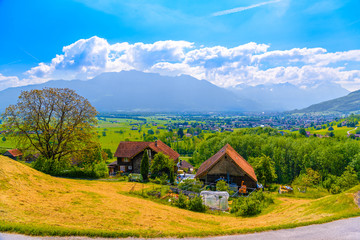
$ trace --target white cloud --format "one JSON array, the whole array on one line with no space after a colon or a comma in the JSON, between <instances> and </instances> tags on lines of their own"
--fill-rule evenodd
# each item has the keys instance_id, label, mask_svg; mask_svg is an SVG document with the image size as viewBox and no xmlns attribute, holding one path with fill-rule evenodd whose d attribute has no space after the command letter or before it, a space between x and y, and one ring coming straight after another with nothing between
<instances>
[{"instance_id":1,"label":"white cloud","mask_svg":"<svg viewBox=\"0 0 360 240\"><path fill-rule=\"evenodd\" d=\"M47 81L46 80L39 78L35 79L35 78L30 79L26 78L24 79L20 79L16 76L5 76L0 73L0 91L10 87L14 87L23 86L31 84L41 83L45 81Z\"/></svg>"},{"instance_id":2,"label":"white cloud","mask_svg":"<svg viewBox=\"0 0 360 240\"><path fill-rule=\"evenodd\" d=\"M81 39L70 45L63 47L63 53L54 57L50 63L42 63L26 72L26 78L21 80L16 77L5 77L0 74L0 87L25 85L31 83L37 83L52 79L89 79L103 72L109 72L135 69L140 71L157 73L174 76L184 74L190 75L199 79L205 79L221 87L228 87L243 83L252 85L288 82L301 87L310 87L323 83L337 83L350 90L360 89L360 71L355 68L360 65L360 50L353 50L341 52L329 52L323 48L297 48L286 50L269 50L270 46L265 44L249 43L231 48L220 46L207 47L197 46L193 43L185 41L160 41L152 43L137 43L131 44L126 42L110 44L103 38L93 37L88 39Z\"/></svg>"}]
</instances>

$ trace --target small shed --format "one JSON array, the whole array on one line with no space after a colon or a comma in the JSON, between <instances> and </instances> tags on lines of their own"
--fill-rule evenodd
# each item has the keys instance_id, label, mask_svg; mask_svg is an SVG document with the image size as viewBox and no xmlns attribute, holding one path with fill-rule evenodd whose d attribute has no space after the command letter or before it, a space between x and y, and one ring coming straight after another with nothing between
<instances>
[{"instance_id":1,"label":"small shed","mask_svg":"<svg viewBox=\"0 0 360 240\"><path fill-rule=\"evenodd\" d=\"M177 165L178 169L181 170L182 170L187 173L192 173L194 169L194 168L191 164L184 160L180 160Z\"/></svg>"},{"instance_id":2,"label":"small shed","mask_svg":"<svg viewBox=\"0 0 360 240\"><path fill-rule=\"evenodd\" d=\"M228 203L229 193L225 191L202 191L200 194L201 198L202 197L204 205L212 209L218 210L225 211L229 209Z\"/></svg>"},{"instance_id":3,"label":"small shed","mask_svg":"<svg viewBox=\"0 0 360 240\"><path fill-rule=\"evenodd\" d=\"M15 160L22 160L23 156L23 154L20 150L16 149L12 149L7 151L6 151L3 155Z\"/></svg>"}]
</instances>

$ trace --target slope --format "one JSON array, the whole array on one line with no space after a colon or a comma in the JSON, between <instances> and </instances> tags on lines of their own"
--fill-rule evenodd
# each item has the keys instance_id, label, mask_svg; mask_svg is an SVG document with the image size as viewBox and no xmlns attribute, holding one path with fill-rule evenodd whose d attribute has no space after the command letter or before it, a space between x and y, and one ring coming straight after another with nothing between
<instances>
[{"instance_id":1,"label":"slope","mask_svg":"<svg viewBox=\"0 0 360 240\"><path fill-rule=\"evenodd\" d=\"M360 90L349 93L350 94L346 95L346 96L327 101L312 105L306 108L299 110L295 110L295 112L303 113L316 112L334 112L347 113L351 112L358 111L360 110Z\"/></svg>"},{"instance_id":2,"label":"slope","mask_svg":"<svg viewBox=\"0 0 360 240\"><path fill-rule=\"evenodd\" d=\"M289 198L277 198L274 206L264 214L250 218L238 218L221 214L217 215L197 213L172 207L129 195L129 190L134 187L134 183L101 181L77 180L57 178L49 176L8 158L0 156L0 231L10 231L36 235L79 235L113 237L141 236L146 237L175 236L194 236L230 234L292 227L334 220L340 218L360 215L360 211L354 201L352 193L329 196L316 200ZM135 188L140 190L143 184L136 184Z\"/></svg>"}]
</instances>

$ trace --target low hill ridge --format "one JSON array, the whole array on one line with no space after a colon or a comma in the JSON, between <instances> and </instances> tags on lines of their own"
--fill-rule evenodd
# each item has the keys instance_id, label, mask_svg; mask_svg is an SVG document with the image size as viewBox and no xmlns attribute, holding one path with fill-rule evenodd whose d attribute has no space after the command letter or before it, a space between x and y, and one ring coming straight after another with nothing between
<instances>
[{"instance_id":1,"label":"low hill ridge","mask_svg":"<svg viewBox=\"0 0 360 240\"><path fill-rule=\"evenodd\" d=\"M302 113L319 112L331 112L348 113L353 112L360 111L360 90L359 90L352 92L347 95L346 96L327 101L312 105L306 108L299 110L294 111L296 112Z\"/></svg>"}]
</instances>

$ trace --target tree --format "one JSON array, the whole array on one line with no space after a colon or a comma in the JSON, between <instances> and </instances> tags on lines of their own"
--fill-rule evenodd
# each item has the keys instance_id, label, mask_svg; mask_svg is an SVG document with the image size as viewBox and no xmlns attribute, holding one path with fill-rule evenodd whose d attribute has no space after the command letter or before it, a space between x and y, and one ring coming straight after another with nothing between
<instances>
[{"instance_id":1,"label":"tree","mask_svg":"<svg viewBox=\"0 0 360 240\"><path fill-rule=\"evenodd\" d=\"M152 161L151 168L150 166L151 175L153 178L163 176L161 175L166 174L170 180L172 182L171 177L175 175L173 174L174 168L174 161L171 159L166 155L161 152L157 153ZM171 172L172 170L172 174Z\"/></svg>"},{"instance_id":2,"label":"tree","mask_svg":"<svg viewBox=\"0 0 360 240\"><path fill-rule=\"evenodd\" d=\"M149 160L147 151L144 151L144 152L141 162L140 168L140 172L142 176L144 181L147 181L148 180L149 168Z\"/></svg>"},{"instance_id":3,"label":"tree","mask_svg":"<svg viewBox=\"0 0 360 240\"><path fill-rule=\"evenodd\" d=\"M27 151L27 149L39 152L51 164L63 161L70 160L71 156L81 151L88 149L92 146L96 146L95 142L94 125L96 122L96 109L91 105L87 99L75 93L75 91L67 88L46 88L39 90L23 91L20 95L17 104L7 107L3 116L5 120L3 127L8 130L10 135L17 141L17 146Z\"/></svg>"},{"instance_id":4,"label":"tree","mask_svg":"<svg viewBox=\"0 0 360 240\"><path fill-rule=\"evenodd\" d=\"M251 158L250 157L250 162L251 162L254 168L257 178L260 183L264 184L264 188L268 183L274 182L276 180L277 176L275 172L275 164L271 159L271 158L263 154L261 157Z\"/></svg>"},{"instance_id":5,"label":"tree","mask_svg":"<svg viewBox=\"0 0 360 240\"><path fill-rule=\"evenodd\" d=\"M307 134L306 135L306 130L304 128L301 128L300 127L299 132L301 135L306 136Z\"/></svg>"},{"instance_id":6,"label":"tree","mask_svg":"<svg viewBox=\"0 0 360 240\"><path fill-rule=\"evenodd\" d=\"M110 149L103 149L103 151L107 154L107 158L109 159L112 159L113 158L113 154Z\"/></svg>"},{"instance_id":7,"label":"tree","mask_svg":"<svg viewBox=\"0 0 360 240\"><path fill-rule=\"evenodd\" d=\"M181 128L179 128L177 132L178 136L181 138L183 138L184 134L183 129Z\"/></svg>"}]
</instances>

